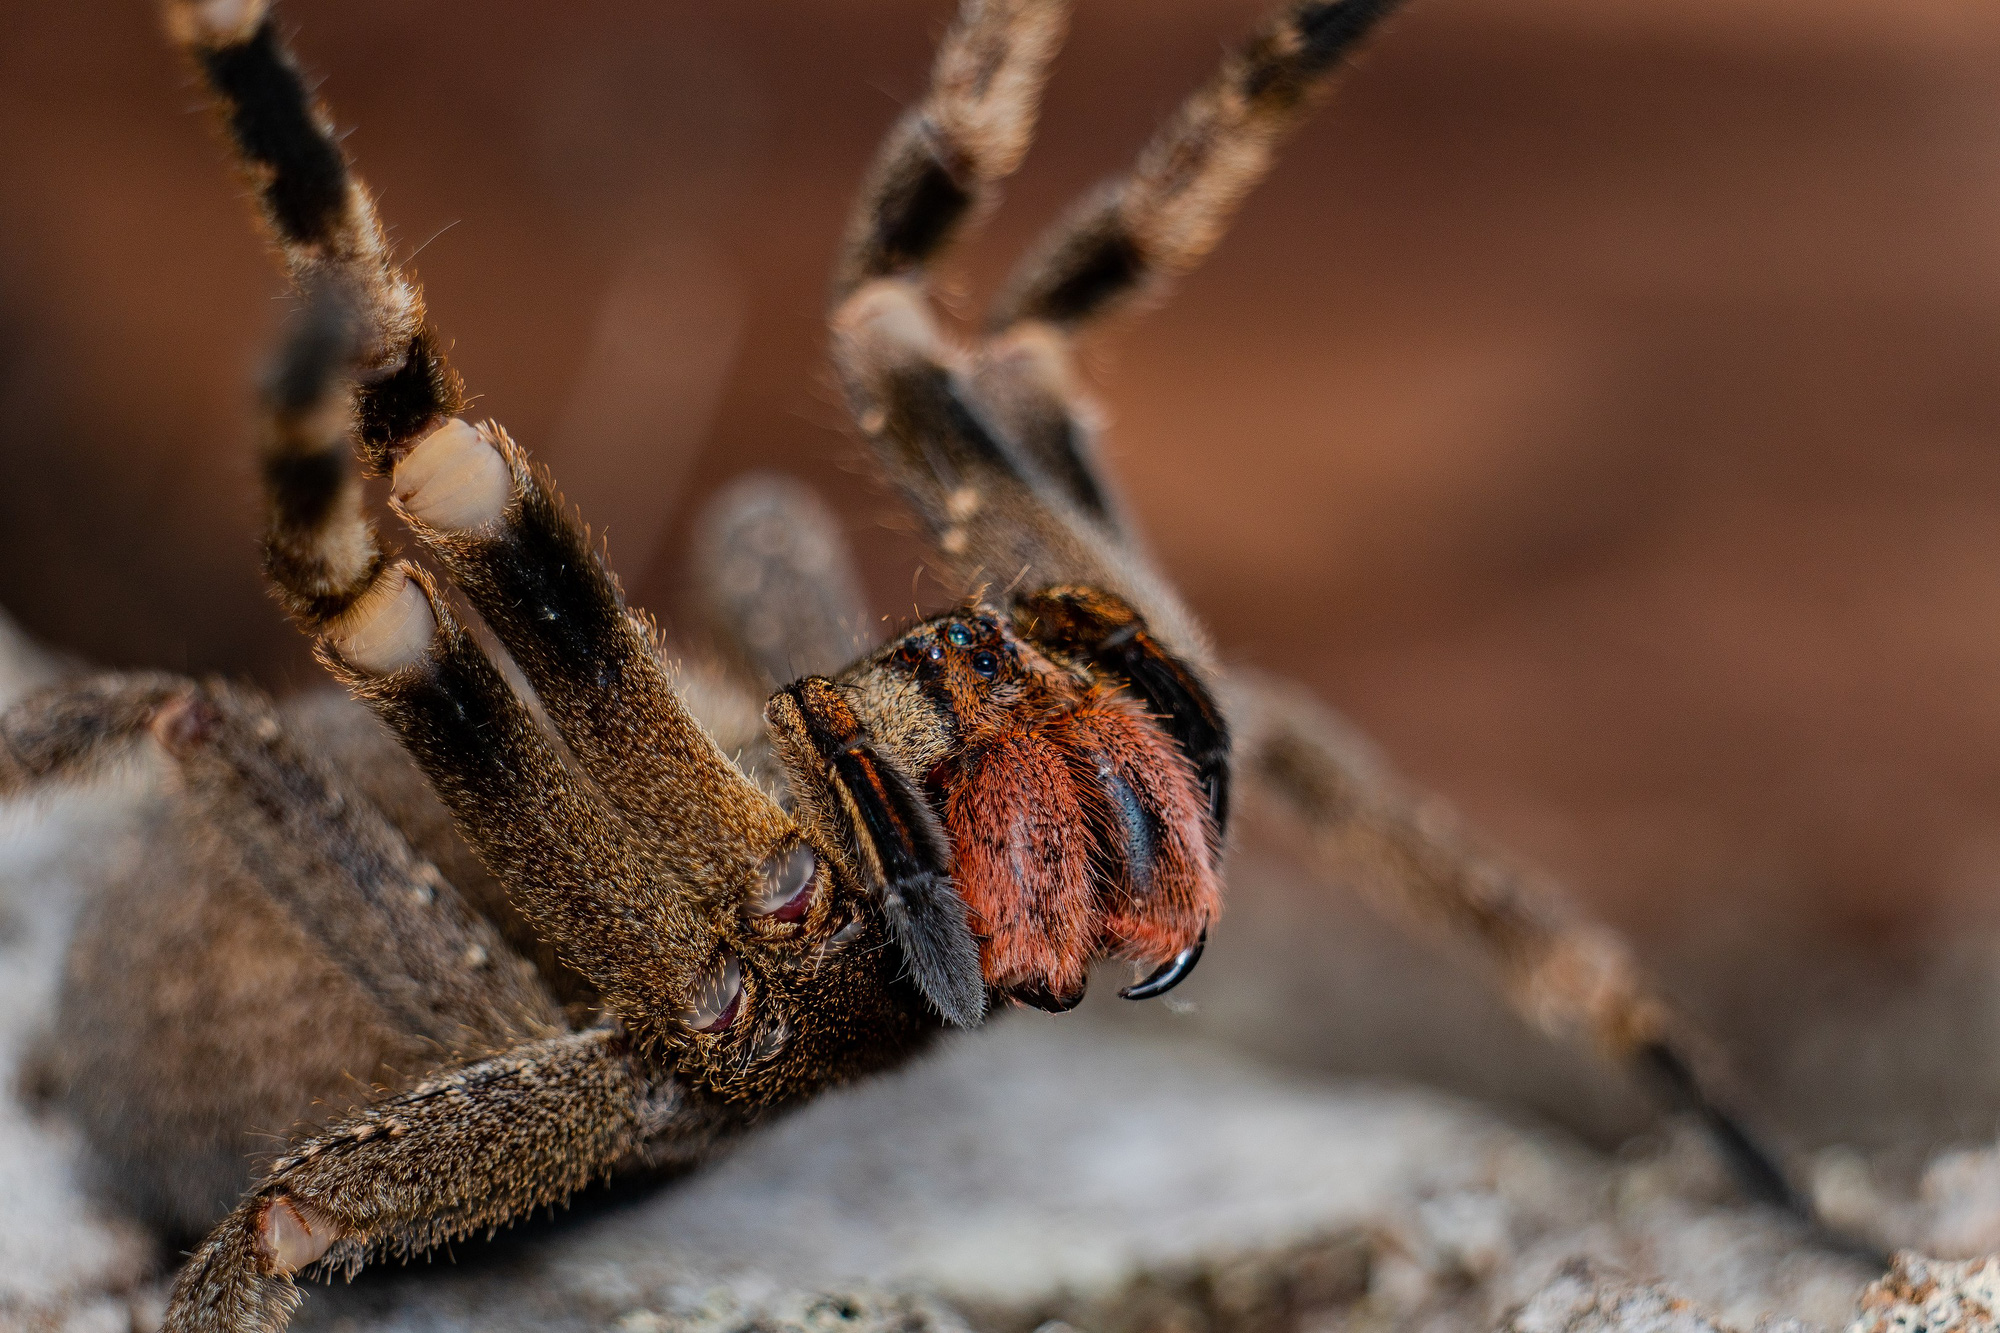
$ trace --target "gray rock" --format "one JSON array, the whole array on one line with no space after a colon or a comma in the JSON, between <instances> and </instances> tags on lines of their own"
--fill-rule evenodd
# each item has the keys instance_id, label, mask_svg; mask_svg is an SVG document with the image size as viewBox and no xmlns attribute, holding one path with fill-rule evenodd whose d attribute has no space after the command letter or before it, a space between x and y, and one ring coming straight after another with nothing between
<instances>
[{"instance_id":1,"label":"gray rock","mask_svg":"<svg viewBox=\"0 0 2000 1333\"><path fill-rule=\"evenodd\" d=\"M1862 1296L1859 1313L1847 1333L1991 1333L2000 1328L2000 1259L1988 1258L1953 1264L1904 1252L1896 1256L1891 1272L1870 1286Z\"/></svg>"},{"instance_id":2,"label":"gray rock","mask_svg":"<svg viewBox=\"0 0 2000 1333\"><path fill-rule=\"evenodd\" d=\"M1690 1302L1659 1285L1630 1283L1606 1277L1586 1261L1576 1260L1565 1266L1561 1272L1508 1318L1500 1333L1732 1333ZM1796 1319L1759 1321L1756 1333L1816 1333L1810 1326Z\"/></svg>"}]
</instances>

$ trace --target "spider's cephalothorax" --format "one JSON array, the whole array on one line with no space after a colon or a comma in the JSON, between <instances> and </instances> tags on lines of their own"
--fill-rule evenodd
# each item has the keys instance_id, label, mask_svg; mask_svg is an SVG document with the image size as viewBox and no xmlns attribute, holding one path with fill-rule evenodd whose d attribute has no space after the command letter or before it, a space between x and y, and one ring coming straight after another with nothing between
<instances>
[{"instance_id":1,"label":"spider's cephalothorax","mask_svg":"<svg viewBox=\"0 0 2000 1333\"><path fill-rule=\"evenodd\" d=\"M169 1228L209 1230L180 1273L165 1321L170 1333L275 1331L301 1298L291 1277L490 1229L631 1166L692 1162L771 1112L908 1057L947 1024L975 1026L995 996L1057 1010L1076 1002L1093 960L1118 956L1152 970L1126 996L1159 995L1192 968L1219 908L1218 871L1233 779L1396 909L1484 947L1521 1012L1554 1032L1581 1032L1703 1116L1758 1193L1800 1207L1772 1164L1715 1105L1674 1021L1614 936L1569 917L1529 880L1402 796L1317 704L1247 673L1223 678L1201 629L1141 550L1098 467L1070 356L1076 335L1199 263L1326 75L1394 0L1289 0L1166 125L1127 174L1085 200L1029 257L970 347L933 322L929 270L1020 161L1066 13L1064 0L964 0L921 100L890 133L854 211L833 283L833 352L851 412L875 460L922 522L958 595L1005 582L998 604L969 600L847 667L864 614L823 513L781 486L724 506L701 553L720 661L675 664L653 624L627 607L597 543L504 430L460 419L466 400L413 276L393 260L373 204L258 0L168 0L169 25L207 80L270 232L306 305L265 394L266 568L280 599L353 699L271 702L249 690L161 675L108 675L63 684L0 717L0 797L94 770L124 742L152 745L180 786L171 843L87 910L72 947L46 1072L131 1201ZM354 456L389 485L417 558L391 559L366 519ZM473 610L532 687L518 691L460 617ZM288 1146L252 1170L271 1130Z\"/></svg>"},{"instance_id":2,"label":"spider's cephalothorax","mask_svg":"<svg viewBox=\"0 0 2000 1333\"><path fill-rule=\"evenodd\" d=\"M1099 663L1145 633L1135 613L1106 594L1078 590L1022 600L1013 624L982 605L924 624L839 676L845 706L882 751L921 786L928 812L940 822L949 845L949 881L968 910L986 985L1036 1008L1064 1011L1083 999L1088 964L1106 954L1148 965L1152 975L1123 992L1133 999L1162 994L1190 971L1221 902L1215 873L1221 837L1190 755L1174 740L1176 714L1158 712L1126 676ZM1034 637L1054 625L1033 610L1082 597L1111 612L1091 651ZM1213 704L1187 668L1152 649L1154 673L1187 683L1182 699L1197 724L1214 722ZM790 691L803 704L815 687L806 681Z\"/></svg>"}]
</instances>

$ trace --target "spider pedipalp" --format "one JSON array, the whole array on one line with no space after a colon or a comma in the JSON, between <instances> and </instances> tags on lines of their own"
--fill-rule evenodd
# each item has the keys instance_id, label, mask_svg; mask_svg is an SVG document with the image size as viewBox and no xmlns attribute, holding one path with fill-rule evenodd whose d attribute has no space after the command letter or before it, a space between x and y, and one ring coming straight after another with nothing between
<instances>
[{"instance_id":1,"label":"spider pedipalp","mask_svg":"<svg viewBox=\"0 0 2000 1333\"><path fill-rule=\"evenodd\" d=\"M1158 718L1148 713L1119 676L1020 634L1017 624L1039 622L976 605L918 626L836 679L807 691L839 711L843 752L830 763L836 776L864 748L866 772L843 778L847 806L865 813L878 805L901 813L875 816L870 838L906 837L926 847L928 893L960 902L977 945L980 980L987 989L1033 1007L1061 1013L1082 1000L1091 963L1104 956L1128 957L1185 976L1199 940L1221 907L1212 867L1218 853L1193 764Z\"/></svg>"}]
</instances>

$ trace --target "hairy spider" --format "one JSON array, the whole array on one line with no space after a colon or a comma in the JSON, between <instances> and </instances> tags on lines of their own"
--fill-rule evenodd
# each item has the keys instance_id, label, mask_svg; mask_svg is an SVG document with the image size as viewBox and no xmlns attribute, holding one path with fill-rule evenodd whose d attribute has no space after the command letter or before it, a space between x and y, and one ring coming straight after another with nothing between
<instances>
[{"instance_id":1,"label":"hairy spider","mask_svg":"<svg viewBox=\"0 0 2000 1333\"><path fill-rule=\"evenodd\" d=\"M64 683L0 719L0 795L90 773L135 740L153 743L178 773L188 811L160 868L109 888L78 928L49 1062L66 1100L135 1202L169 1228L210 1229L174 1285L167 1328L197 1333L281 1328L300 1298L292 1277L491 1228L620 1169L692 1162L771 1113L910 1056L945 1026L977 1026L992 1003L1073 1007L1096 960L1122 957L1145 970L1126 997L1161 995L1190 972L1215 921L1231 780L1305 828L1328 855L1359 856L1406 916L1474 939L1495 957L1512 1000L1552 1033L1581 1032L1704 1117L1753 1193L1802 1209L1782 1177L1694 1077L1687 1030L1642 983L1622 946L1386 788L1319 707L1283 686L1221 671L1200 627L1145 558L1103 481L1068 357L1077 334L1198 263L1332 70L1394 0L1293 0L1226 60L1122 176L1082 202L1018 270L976 346L958 347L931 320L927 272L1020 161L1066 14L1063 0L968 0L940 48L927 96L890 131L852 216L832 290L833 354L859 431L928 531L967 600L844 668L860 616L826 517L792 487L741 491L711 531L709 592L731 663L675 667L549 479L496 423L473 424L413 277L392 258L373 207L259 0L171 0L168 22L205 77L304 307L265 391L266 567L279 597L365 712L320 695L277 704L238 686L159 675L114 675ZM425 564L390 559L365 517L355 454L390 490ZM252 1178L253 1127L304 1125ZM467 627L461 598L506 652L489 651ZM373 1072L381 1087L357 1098L348 1072Z\"/></svg>"}]
</instances>

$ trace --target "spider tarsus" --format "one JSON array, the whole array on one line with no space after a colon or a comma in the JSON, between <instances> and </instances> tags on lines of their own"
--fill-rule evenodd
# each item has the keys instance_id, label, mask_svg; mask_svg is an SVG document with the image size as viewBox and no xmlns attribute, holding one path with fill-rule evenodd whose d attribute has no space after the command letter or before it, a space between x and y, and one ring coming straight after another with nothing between
<instances>
[{"instance_id":1,"label":"spider tarsus","mask_svg":"<svg viewBox=\"0 0 2000 1333\"><path fill-rule=\"evenodd\" d=\"M1809 1196L1793 1184L1772 1150L1757 1139L1734 1113L1719 1105L1697 1076L1688 1060L1671 1043L1658 1039L1641 1044L1631 1053L1634 1064L1670 1106L1696 1118L1745 1199L1786 1212L1804 1226L1817 1246L1884 1270L1890 1266L1890 1255L1876 1242L1829 1225Z\"/></svg>"}]
</instances>

